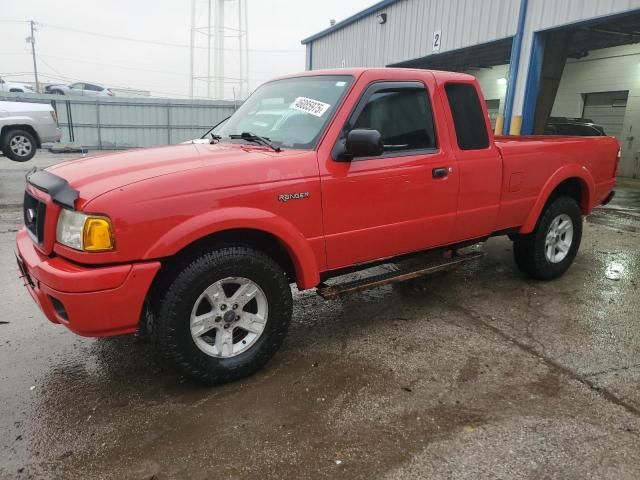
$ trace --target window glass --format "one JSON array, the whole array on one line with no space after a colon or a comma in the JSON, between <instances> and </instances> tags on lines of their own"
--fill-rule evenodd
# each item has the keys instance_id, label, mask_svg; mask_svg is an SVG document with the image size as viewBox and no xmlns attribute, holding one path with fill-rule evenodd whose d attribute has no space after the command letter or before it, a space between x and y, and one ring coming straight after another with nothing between
<instances>
[{"instance_id":1,"label":"window glass","mask_svg":"<svg viewBox=\"0 0 640 480\"><path fill-rule=\"evenodd\" d=\"M369 98L365 107L352 125L351 129L374 129L379 131L383 139L385 151L403 151L436 148L436 142L432 114L429 99L425 88L401 88L384 89L375 93Z\"/></svg>"},{"instance_id":2,"label":"window glass","mask_svg":"<svg viewBox=\"0 0 640 480\"><path fill-rule=\"evenodd\" d=\"M459 148L463 150L483 149L489 147L489 139L482 107L476 89L472 84L458 83L449 83L445 87L456 131L457 140Z\"/></svg>"},{"instance_id":3,"label":"window glass","mask_svg":"<svg viewBox=\"0 0 640 480\"><path fill-rule=\"evenodd\" d=\"M222 137L222 142L243 142L243 140L231 139L229 135L237 135L245 132L269 138L275 145L285 148L313 149L325 127L351 84L353 77L344 75L320 75L289 78L267 83L257 89L242 105L217 133Z\"/></svg>"}]
</instances>

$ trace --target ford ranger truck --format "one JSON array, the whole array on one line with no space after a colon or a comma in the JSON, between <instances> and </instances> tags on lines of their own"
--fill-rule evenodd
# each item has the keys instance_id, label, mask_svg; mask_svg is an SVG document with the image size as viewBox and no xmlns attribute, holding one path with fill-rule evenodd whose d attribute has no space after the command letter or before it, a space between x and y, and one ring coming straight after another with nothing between
<instances>
[{"instance_id":1,"label":"ford ranger truck","mask_svg":"<svg viewBox=\"0 0 640 480\"><path fill-rule=\"evenodd\" d=\"M379 277L333 285L338 275L394 261L414 263L383 278L384 283L434 271L466 259L450 253L496 235L508 235L514 243L515 264L534 279L551 280L563 274L573 262L581 241L583 216L611 199L619 160L619 143L612 137L493 136L482 93L475 78L466 74L410 69L343 69L308 72L271 81L258 88L206 144L187 144L106 154L72 161L28 173L24 201L24 225L17 234L17 260L26 288L48 319L80 335L97 337L147 332L159 350L187 376L210 385L250 375L268 362L283 342L292 313L292 283L302 290L315 288L326 297L381 284ZM427 255L432 263L416 264L416 258Z\"/></svg>"}]
</instances>

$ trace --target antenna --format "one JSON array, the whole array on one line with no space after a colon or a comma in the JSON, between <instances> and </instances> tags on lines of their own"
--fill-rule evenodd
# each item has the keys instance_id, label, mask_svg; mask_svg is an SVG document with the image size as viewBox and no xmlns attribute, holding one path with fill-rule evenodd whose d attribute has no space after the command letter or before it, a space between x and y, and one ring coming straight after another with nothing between
<instances>
[{"instance_id":1,"label":"antenna","mask_svg":"<svg viewBox=\"0 0 640 480\"><path fill-rule=\"evenodd\" d=\"M247 0L191 0L190 68L190 82L189 89L190 97L201 96L217 99L228 99L236 95L242 100L248 93L249 88L248 71L249 62L248 53L248 31Z\"/></svg>"}]
</instances>

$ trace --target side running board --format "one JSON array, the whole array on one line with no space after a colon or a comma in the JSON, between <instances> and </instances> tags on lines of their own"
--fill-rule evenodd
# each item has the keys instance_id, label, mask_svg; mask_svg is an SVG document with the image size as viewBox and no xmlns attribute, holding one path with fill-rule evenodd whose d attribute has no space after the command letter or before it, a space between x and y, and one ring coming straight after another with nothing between
<instances>
[{"instance_id":1,"label":"side running board","mask_svg":"<svg viewBox=\"0 0 640 480\"><path fill-rule=\"evenodd\" d=\"M473 252L466 254L445 258L431 255L401 261L375 268L384 272L342 282L329 284L322 282L317 289L317 293L325 299L331 299L341 296L419 277L438 272L453 269L467 262L481 258L485 254L481 252Z\"/></svg>"}]
</instances>

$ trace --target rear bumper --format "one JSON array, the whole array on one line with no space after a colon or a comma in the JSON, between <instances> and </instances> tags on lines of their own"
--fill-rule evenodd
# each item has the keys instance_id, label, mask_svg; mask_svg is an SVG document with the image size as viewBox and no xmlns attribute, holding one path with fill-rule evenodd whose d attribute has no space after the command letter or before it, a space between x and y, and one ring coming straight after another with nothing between
<instances>
[{"instance_id":1,"label":"rear bumper","mask_svg":"<svg viewBox=\"0 0 640 480\"><path fill-rule=\"evenodd\" d=\"M605 198L602 202L601 205L606 205L611 202L615 195L615 191L612 190Z\"/></svg>"},{"instance_id":2,"label":"rear bumper","mask_svg":"<svg viewBox=\"0 0 640 480\"><path fill-rule=\"evenodd\" d=\"M84 267L70 262L60 257L48 257L38 252L24 227L17 233L16 244L17 250L16 255L25 285L31 296L51 322L62 324L79 335L95 337L134 333L137 328L144 302L152 282L161 265L158 261L103 267Z\"/></svg>"},{"instance_id":3,"label":"rear bumper","mask_svg":"<svg viewBox=\"0 0 640 480\"><path fill-rule=\"evenodd\" d=\"M55 131L48 134L42 136L41 139L41 143L54 143L60 141L62 134L60 129L56 127Z\"/></svg>"},{"instance_id":4,"label":"rear bumper","mask_svg":"<svg viewBox=\"0 0 640 480\"><path fill-rule=\"evenodd\" d=\"M617 179L613 178L609 180L595 185L595 202L594 207L601 205L605 205L610 202L615 194L613 189L615 186L616 180Z\"/></svg>"}]
</instances>

